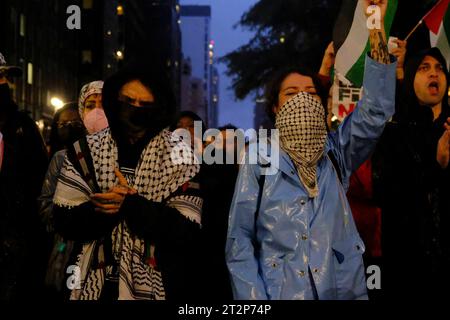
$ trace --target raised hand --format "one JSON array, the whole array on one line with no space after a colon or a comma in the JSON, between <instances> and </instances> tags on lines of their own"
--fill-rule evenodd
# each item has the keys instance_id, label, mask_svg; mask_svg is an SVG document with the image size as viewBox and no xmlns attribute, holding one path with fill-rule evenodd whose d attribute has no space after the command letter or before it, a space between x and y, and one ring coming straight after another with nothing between
<instances>
[{"instance_id":1,"label":"raised hand","mask_svg":"<svg viewBox=\"0 0 450 320\"><path fill-rule=\"evenodd\" d=\"M384 18L386 14L388 2L388 0L364 0L364 6L363 6L365 14L368 15L367 11L368 7L372 5L378 5L381 11L381 21L384 21Z\"/></svg>"},{"instance_id":2,"label":"raised hand","mask_svg":"<svg viewBox=\"0 0 450 320\"><path fill-rule=\"evenodd\" d=\"M333 42L330 42L324 54L321 66L319 72L320 75L326 76L330 76L331 69L333 68L335 61L335 55Z\"/></svg>"},{"instance_id":3,"label":"raised hand","mask_svg":"<svg viewBox=\"0 0 450 320\"><path fill-rule=\"evenodd\" d=\"M380 9L380 19L379 28L370 28L369 32L370 50L370 54L373 59L378 62L386 64L390 63L389 51L388 50L385 31L384 26L384 18L387 10L388 0L364 0L364 5L363 7L367 16L370 11L369 6L373 5L377 5ZM368 27L373 25L368 23ZM369 15L368 19L372 19Z\"/></svg>"},{"instance_id":4,"label":"raised hand","mask_svg":"<svg viewBox=\"0 0 450 320\"><path fill-rule=\"evenodd\" d=\"M407 44L407 41L397 39L393 41L393 42L397 44L397 48L393 48L391 51L391 54L395 56L397 59L397 68L403 67L407 50L406 48Z\"/></svg>"},{"instance_id":5,"label":"raised hand","mask_svg":"<svg viewBox=\"0 0 450 320\"><path fill-rule=\"evenodd\" d=\"M439 164L443 169L447 168L450 161L450 118L448 118L447 121L448 122L444 124L445 130L445 131L439 140L438 144L437 155L437 160Z\"/></svg>"}]
</instances>

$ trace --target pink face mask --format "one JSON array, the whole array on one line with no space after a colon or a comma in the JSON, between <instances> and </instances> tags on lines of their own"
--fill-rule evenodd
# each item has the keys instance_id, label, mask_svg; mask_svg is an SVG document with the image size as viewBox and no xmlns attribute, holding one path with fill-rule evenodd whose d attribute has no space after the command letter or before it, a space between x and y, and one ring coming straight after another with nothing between
<instances>
[{"instance_id":1,"label":"pink face mask","mask_svg":"<svg viewBox=\"0 0 450 320\"><path fill-rule=\"evenodd\" d=\"M105 114L103 109L97 108L94 109L86 114L83 121L85 126L89 133L90 134L92 134L102 130L108 127L108 122Z\"/></svg>"}]
</instances>

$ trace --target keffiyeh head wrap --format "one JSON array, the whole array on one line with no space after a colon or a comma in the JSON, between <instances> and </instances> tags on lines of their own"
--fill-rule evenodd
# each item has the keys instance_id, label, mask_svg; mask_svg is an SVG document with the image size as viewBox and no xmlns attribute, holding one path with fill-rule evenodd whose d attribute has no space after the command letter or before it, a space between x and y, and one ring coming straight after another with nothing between
<instances>
[{"instance_id":1,"label":"keffiyeh head wrap","mask_svg":"<svg viewBox=\"0 0 450 320\"><path fill-rule=\"evenodd\" d=\"M317 172L317 163L323 155L327 133L325 121L325 110L321 103L311 95L305 92L301 92L286 102L277 113L275 127L279 130L280 142L280 146L290 157L296 166L298 174L310 197L315 197L318 195Z\"/></svg>"},{"instance_id":2,"label":"keffiyeh head wrap","mask_svg":"<svg viewBox=\"0 0 450 320\"><path fill-rule=\"evenodd\" d=\"M97 94L101 94L102 92L104 82L102 81L93 81L83 86L80 92L79 98L78 105L79 114L82 120L84 120L84 111L85 107L84 106L86 100L90 95Z\"/></svg>"}]
</instances>

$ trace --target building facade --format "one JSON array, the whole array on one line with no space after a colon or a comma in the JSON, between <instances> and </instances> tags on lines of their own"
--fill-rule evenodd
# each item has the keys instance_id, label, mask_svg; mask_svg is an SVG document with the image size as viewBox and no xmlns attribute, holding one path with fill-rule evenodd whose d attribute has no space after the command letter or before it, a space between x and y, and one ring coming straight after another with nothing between
<instances>
[{"instance_id":1,"label":"building facade","mask_svg":"<svg viewBox=\"0 0 450 320\"><path fill-rule=\"evenodd\" d=\"M28 111L34 119L41 120L40 128L44 128L44 123L53 117L54 109L50 103L52 97L58 97L65 101L70 101L75 99L79 83L78 74L80 70L80 57L79 53L80 33L76 30L69 30L66 25L68 15L65 10L71 5L83 5L81 0L59 0L37 1L15 0L3 0L0 5L0 50L5 56L8 64L20 66L23 71L23 76L15 80L13 87L13 96L20 109Z\"/></svg>"},{"instance_id":2,"label":"building facade","mask_svg":"<svg viewBox=\"0 0 450 320\"><path fill-rule=\"evenodd\" d=\"M181 88L181 63L182 65L181 53L180 6L178 0L122 0L123 8L124 12L122 16L124 22L119 22L119 25L123 25L123 32L118 46L123 48L124 60L125 62L133 58L152 59L154 63L163 64L168 75L172 83L177 102L177 107L179 111Z\"/></svg>"},{"instance_id":3,"label":"building facade","mask_svg":"<svg viewBox=\"0 0 450 320\"><path fill-rule=\"evenodd\" d=\"M13 86L13 96L20 109L28 111L37 122L45 138L56 108L51 102L53 98L57 98L64 103L77 101L79 91L82 85L88 82L106 78L115 72L132 57L139 53L144 53L143 57L149 56L160 57L160 63L164 63L174 85L176 96L179 102L181 75L181 53L180 8L177 0L145 1L141 0L2 0L0 4L0 50L5 56L8 64L20 66L24 72L22 77L16 80ZM74 12L68 9L74 6L80 9L80 28L70 29L67 24Z\"/></svg>"},{"instance_id":4,"label":"building facade","mask_svg":"<svg viewBox=\"0 0 450 320\"><path fill-rule=\"evenodd\" d=\"M197 96L199 91L197 87L198 80L201 80L203 95L201 101L194 101L200 105L195 105L192 100L186 99L181 101L181 109L195 112L200 115L208 127L217 127L217 115L219 99L218 91L219 78L217 70L214 67L214 43L211 38L211 7L199 5L187 5L181 7L182 52L184 61L189 61L191 73L191 77L193 82L190 87L197 92L195 94L183 93L182 97ZM189 85L184 85L184 87L189 87Z\"/></svg>"}]
</instances>

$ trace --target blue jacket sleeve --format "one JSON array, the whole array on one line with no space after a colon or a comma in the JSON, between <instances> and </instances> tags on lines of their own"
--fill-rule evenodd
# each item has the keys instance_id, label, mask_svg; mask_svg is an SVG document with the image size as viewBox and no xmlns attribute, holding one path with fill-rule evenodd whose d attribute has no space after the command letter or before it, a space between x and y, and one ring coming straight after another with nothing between
<instances>
[{"instance_id":1,"label":"blue jacket sleeve","mask_svg":"<svg viewBox=\"0 0 450 320\"><path fill-rule=\"evenodd\" d=\"M259 170L258 165L251 165L247 162L241 166L236 185L235 191L230 211L228 232L226 246L226 260L230 274L234 298L240 300L265 300L267 297L264 284L259 272L259 264L255 254L255 243L256 239L255 224L255 214L259 200L259 185L258 183L259 173L254 170Z\"/></svg>"},{"instance_id":2,"label":"blue jacket sleeve","mask_svg":"<svg viewBox=\"0 0 450 320\"><path fill-rule=\"evenodd\" d=\"M386 123L393 115L395 111L396 69L397 63L383 64L376 62L367 55L365 62L365 71L363 85L363 96L355 109L342 123L335 132L330 135L331 147L339 162L343 178L344 187L348 189L348 181L352 173L367 159L368 159L384 129Z\"/></svg>"}]
</instances>

